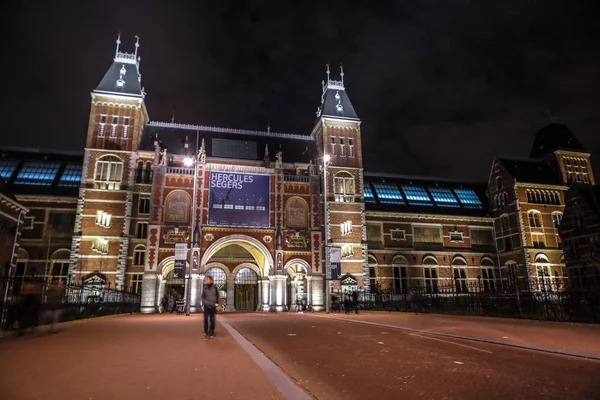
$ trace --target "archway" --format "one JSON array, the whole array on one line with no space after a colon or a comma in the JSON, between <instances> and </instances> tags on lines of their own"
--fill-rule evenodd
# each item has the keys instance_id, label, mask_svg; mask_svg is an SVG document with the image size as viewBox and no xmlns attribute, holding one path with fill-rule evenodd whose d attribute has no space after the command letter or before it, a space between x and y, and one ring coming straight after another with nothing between
<instances>
[{"instance_id":1,"label":"archway","mask_svg":"<svg viewBox=\"0 0 600 400\"><path fill-rule=\"evenodd\" d=\"M256 267L252 265L246 265L242 264L237 268L237 272L235 272L235 289L234 306L237 311L254 311L258 308L259 294L258 274L255 270Z\"/></svg>"},{"instance_id":2,"label":"archway","mask_svg":"<svg viewBox=\"0 0 600 400\"><path fill-rule=\"evenodd\" d=\"M206 266L216 253L230 245L235 244L243 248L250 254L257 264L260 271L259 277L268 276L274 264L273 256L266 246L257 239L246 235L237 234L227 236L215 241L204 253L201 260L201 270L204 270Z\"/></svg>"},{"instance_id":3,"label":"archway","mask_svg":"<svg viewBox=\"0 0 600 400\"><path fill-rule=\"evenodd\" d=\"M287 305L289 310L299 310L302 304L308 305L310 302L309 294L310 290L308 282L308 274L310 270L310 265L305 261L300 259L296 259L288 262L285 269L287 273L286 281L287 299Z\"/></svg>"}]
</instances>

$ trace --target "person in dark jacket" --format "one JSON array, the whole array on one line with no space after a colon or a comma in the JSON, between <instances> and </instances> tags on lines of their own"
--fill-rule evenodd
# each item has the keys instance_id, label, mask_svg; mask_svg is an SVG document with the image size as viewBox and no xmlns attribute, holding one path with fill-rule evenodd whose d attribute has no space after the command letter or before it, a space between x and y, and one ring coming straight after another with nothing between
<instances>
[{"instance_id":1,"label":"person in dark jacket","mask_svg":"<svg viewBox=\"0 0 600 400\"><path fill-rule=\"evenodd\" d=\"M57 325L60 318L63 305L63 301L65 293L63 283L61 282L52 282L49 286L47 292L47 307L49 311L51 318L51 326L50 331L54 333L58 332Z\"/></svg>"},{"instance_id":2,"label":"person in dark jacket","mask_svg":"<svg viewBox=\"0 0 600 400\"><path fill-rule=\"evenodd\" d=\"M217 309L220 305L220 298L219 289L213 283L212 277L206 276L201 298L204 312L204 332L205 336L214 337L215 323L215 317Z\"/></svg>"}]
</instances>

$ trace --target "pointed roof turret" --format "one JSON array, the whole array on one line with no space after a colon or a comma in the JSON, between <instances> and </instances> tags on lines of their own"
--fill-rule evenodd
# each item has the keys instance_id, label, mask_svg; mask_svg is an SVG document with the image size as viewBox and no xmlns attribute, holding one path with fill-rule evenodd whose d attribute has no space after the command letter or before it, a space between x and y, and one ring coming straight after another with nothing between
<instances>
[{"instance_id":1,"label":"pointed roof turret","mask_svg":"<svg viewBox=\"0 0 600 400\"><path fill-rule=\"evenodd\" d=\"M138 55L139 41L139 36L136 36L135 53L127 53L120 51L120 46L121 42L119 33L116 43L116 47L115 56L112 64L98 85L94 92L99 93L117 94L122 95L138 97L145 97L144 89L141 86L141 75L139 71L139 67L141 59Z\"/></svg>"},{"instance_id":2,"label":"pointed roof turret","mask_svg":"<svg viewBox=\"0 0 600 400\"><path fill-rule=\"evenodd\" d=\"M539 158L558 150L562 150L578 152L586 152L585 148L566 125L560 123L552 122L539 130L536 134L530 155L531 158Z\"/></svg>"},{"instance_id":3,"label":"pointed roof turret","mask_svg":"<svg viewBox=\"0 0 600 400\"><path fill-rule=\"evenodd\" d=\"M330 79L329 63L326 66L326 70L327 80L322 82L322 90L321 103L316 111L317 118L323 117L330 117L359 120L359 119L345 90L344 81L344 73L343 66L340 64L340 81Z\"/></svg>"}]
</instances>

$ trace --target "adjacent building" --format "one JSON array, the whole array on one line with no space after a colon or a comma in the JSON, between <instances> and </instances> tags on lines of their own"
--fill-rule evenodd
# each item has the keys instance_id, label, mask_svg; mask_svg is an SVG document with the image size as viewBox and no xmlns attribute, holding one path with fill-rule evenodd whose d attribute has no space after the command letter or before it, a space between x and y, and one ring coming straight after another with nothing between
<instances>
[{"instance_id":1,"label":"adjacent building","mask_svg":"<svg viewBox=\"0 0 600 400\"><path fill-rule=\"evenodd\" d=\"M0 161L0 176L7 180L20 202L30 209L18 257L19 273L142 293L142 312L156 312L166 297L184 297L189 289L192 311L196 310L205 275L214 277L229 310L290 310L303 298L317 310L324 308L327 283L333 289L407 293L411 290L434 292L444 289L460 293L475 291L559 290L568 282L558 229L564 211L565 195L570 185L594 185L588 154L565 125L551 124L538 131L529 160L494 159L488 183L455 182L443 179L367 173L363 170L360 120L345 88L343 68L337 80L331 79L329 68L321 89L321 98L311 134L289 134L151 121L139 72L138 41L132 54L121 52L119 39L111 66L91 94L91 108L84 154L62 154L6 149ZM327 280L326 271L333 270L333 280Z\"/></svg>"}]
</instances>

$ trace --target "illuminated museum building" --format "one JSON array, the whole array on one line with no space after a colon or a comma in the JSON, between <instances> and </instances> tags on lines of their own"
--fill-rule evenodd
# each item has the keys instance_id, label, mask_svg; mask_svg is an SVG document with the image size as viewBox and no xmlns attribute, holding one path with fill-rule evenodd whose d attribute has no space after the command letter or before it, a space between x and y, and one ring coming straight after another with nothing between
<instances>
[{"instance_id":1,"label":"illuminated museum building","mask_svg":"<svg viewBox=\"0 0 600 400\"><path fill-rule=\"evenodd\" d=\"M343 69L339 80L332 80L328 69L312 134L301 135L231 129L150 121L139 71L138 42L133 55L119 51L119 40L113 63L91 95L91 110L84 156L22 152L4 148L0 164L0 175L7 181L21 203L29 209L18 252L17 274L42 274L49 278L99 284L142 292L142 312L155 312L165 295L182 292L187 281L191 285L192 311L196 310L204 277L210 274L221 289L229 310L291 310L302 297L317 310L324 307L327 249L339 249L342 279L331 282L335 289L406 292L413 288L431 291L450 285L457 290L544 290L546 286L559 290L567 278L558 232L566 192L571 183L594 184L588 155L566 126L552 123L538 132L530 160L494 159L488 183L472 184L415 177L363 173L361 137L361 123L345 91ZM175 244L191 242L193 249L191 279L186 280L175 271Z\"/></svg>"}]
</instances>

